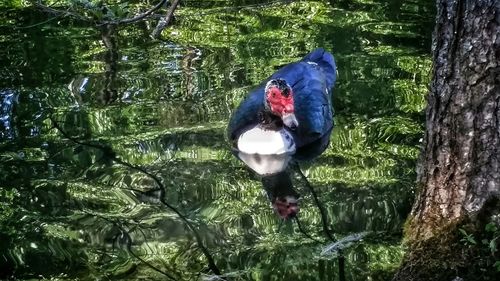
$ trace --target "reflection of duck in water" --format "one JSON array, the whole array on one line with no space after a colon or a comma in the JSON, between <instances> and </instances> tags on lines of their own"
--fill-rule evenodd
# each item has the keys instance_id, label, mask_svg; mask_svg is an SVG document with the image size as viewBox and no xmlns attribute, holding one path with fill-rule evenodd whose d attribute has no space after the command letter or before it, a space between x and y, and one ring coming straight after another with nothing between
<instances>
[{"instance_id":1,"label":"reflection of duck in water","mask_svg":"<svg viewBox=\"0 0 500 281\"><path fill-rule=\"evenodd\" d=\"M336 79L336 68L333 56L322 49L316 49L301 60L287 65L280 69L253 91L248 96L239 106L229 122L228 133L233 146L235 155L254 171L263 177L262 182L276 211L281 218L295 217L299 209L297 203L298 194L294 191L290 176L286 170L291 160L309 160L321 154L328 146L333 124L330 90L333 86Z\"/></svg>"}]
</instances>

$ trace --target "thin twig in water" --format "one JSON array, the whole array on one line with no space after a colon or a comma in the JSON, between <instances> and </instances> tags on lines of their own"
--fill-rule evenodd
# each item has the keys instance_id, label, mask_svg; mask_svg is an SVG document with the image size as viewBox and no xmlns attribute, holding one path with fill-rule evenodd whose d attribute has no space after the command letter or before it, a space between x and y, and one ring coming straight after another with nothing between
<instances>
[{"instance_id":1,"label":"thin twig in water","mask_svg":"<svg viewBox=\"0 0 500 281\"><path fill-rule=\"evenodd\" d=\"M165 198L166 189L157 176L149 172L143 168L138 166L135 166L129 163L123 161L116 156L115 155L114 161L129 168L134 169L143 173L147 175L152 178L161 189L160 200L160 202L172 211L177 214L180 219L185 223L192 232L198 245L200 249L207 259L209 267L216 275L221 275L220 271L216 265L213 258L206 247L203 244L201 237L196 229L189 220L174 207L167 202Z\"/></svg>"},{"instance_id":2,"label":"thin twig in water","mask_svg":"<svg viewBox=\"0 0 500 281\"><path fill-rule=\"evenodd\" d=\"M30 25L26 26L23 26L15 27L15 29L27 29L42 25L57 19L63 16L60 14L50 18L47 20Z\"/></svg>"},{"instance_id":3,"label":"thin twig in water","mask_svg":"<svg viewBox=\"0 0 500 281\"><path fill-rule=\"evenodd\" d=\"M139 166L135 166L120 159L116 154L111 147L98 143L87 143L78 140L66 133L59 125L57 121L50 116L49 118L56 129L65 137L75 143L82 145L99 149L105 153L105 155L117 163L127 167L141 172L145 174L155 181L155 182L160 189L160 202L177 215L191 231L194 236L199 248L207 260L208 266L213 273L217 275L222 275L219 269L216 265L212 256L208 250L204 245L200 235L192 223L181 213L173 206L168 203L165 198L166 189L159 178L145 169Z\"/></svg>"},{"instance_id":4,"label":"thin twig in water","mask_svg":"<svg viewBox=\"0 0 500 281\"><path fill-rule=\"evenodd\" d=\"M64 11L53 8L49 6L44 5L39 2L33 3L33 5L39 9L46 11L44 12L55 14L55 15L65 17L70 16L76 19L81 20L87 22L91 21L90 19L82 16L78 14L71 12L69 8L65 10Z\"/></svg>"},{"instance_id":5,"label":"thin twig in water","mask_svg":"<svg viewBox=\"0 0 500 281\"><path fill-rule=\"evenodd\" d=\"M323 228L324 233L326 234L330 241L335 242L337 241L330 233L328 226L328 222L326 212L324 209L322 204L320 203L316 193L307 178L303 173L298 163L297 162L295 166L297 171L305 183L307 187L311 193L316 204L320 212ZM338 252L339 276L339 281L345 281L345 258L341 249L339 249Z\"/></svg>"},{"instance_id":6,"label":"thin twig in water","mask_svg":"<svg viewBox=\"0 0 500 281\"><path fill-rule=\"evenodd\" d=\"M126 246L127 248L127 252L142 263L149 267L150 268L160 273L170 279L176 281L177 279L173 276L167 272L164 271L156 267L143 259L135 253L132 249L132 239L128 232L123 227L120 223L115 222L105 217L82 210L82 212L83 212L89 215L97 217L108 222L112 224L120 229L121 234L125 236L127 242Z\"/></svg>"},{"instance_id":7,"label":"thin twig in water","mask_svg":"<svg viewBox=\"0 0 500 281\"><path fill-rule=\"evenodd\" d=\"M118 226L124 234L127 239L127 251L135 258L145 264L152 269L166 276L172 280L177 280L176 278L166 272L163 271L151 264L147 262L135 253L132 249L132 239L127 231L126 231L120 226Z\"/></svg>"},{"instance_id":8,"label":"thin twig in water","mask_svg":"<svg viewBox=\"0 0 500 281\"><path fill-rule=\"evenodd\" d=\"M302 227L302 226L298 217L296 217L295 220L299 229L299 230L303 235L312 240L318 243L322 243L322 242L314 238L305 232L303 228Z\"/></svg>"},{"instance_id":9,"label":"thin twig in water","mask_svg":"<svg viewBox=\"0 0 500 281\"><path fill-rule=\"evenodd\" d=\"M322 224L323 226L323 230L325 234L329 239L331 241L336 243L336 239L332 236L328 227L328 219L326 213L322 204L320 203L316 193L306 177L301 170L300 166L296 163L296 169L299 174L303 180L305 182L306 186L311 193L313 197L314 201L320 212Z\"/></svg>"},{"instance_id":10,"label":"thin twig in water","mask_svg":"<svg viewBox=\"0 0 500 281\"><path fill-rule=\"evenodd\" d=\"M128 24L136 22L142 20L151 15L158 10L165 4L167 0L160 0L157 4L150 9L135 16L131 18L127 18L118 20L110 20L106 21L98 22L97 26L107 25L111 25ZM95 22L95 20L70 11L69 8L64 11L59 10L42 4L39 1L33 4L36 7L50 13L55 14L58 16L70 16L77 19L87 22Z\"/></svg>"},{"instance_id":11,"label":"thin twig in water","mask_svg":"<svg viewBox=\"0 0 500 281\"><path fill-rule=\"evenodd\" d=\"M31 1L34 6L49 13L57 15L56 17L71 17L86 22L94 23L98 26L128 24L140 21L150 16L156 16L155 12L165 5L168 0L162 0L150 9L131 18L116 20L97 21L90 17L86 17L71 11L69 8L64 11L44 5L39 1ZM254 4L231 7L219 8L214 8L204 13L197 13L195 17L203 16L214 13L219 13L222 11L226 11L235 10L240 11L245 9L258 8L263 8L281 4L287 4L295 2L294 0L279 0L266 3ZM157 38L163 29L167 26L171 19L172 15L180 0L174 0L165 17L161 17L160 21L155 29L152 33L152 38ZM51 18L49 20L26 27L17 27L20 28L28 28L46 23L51 21L56 18Z\"/></svg>"},{"instance_id":12,"label":"thin twig in water","mask_svg":"<svg viewBox=\"0 0 500 281\"><path fill-rule=\"evenodd\" d=\"M136 22L141 20L145 18L161 8L166 2L168 0L162 0L155 5L155 6L150 9L131 18L128 18L115 21L106 21L101 23L101 25L112 24L127 24Z\"/></svg>"}]
</instances>

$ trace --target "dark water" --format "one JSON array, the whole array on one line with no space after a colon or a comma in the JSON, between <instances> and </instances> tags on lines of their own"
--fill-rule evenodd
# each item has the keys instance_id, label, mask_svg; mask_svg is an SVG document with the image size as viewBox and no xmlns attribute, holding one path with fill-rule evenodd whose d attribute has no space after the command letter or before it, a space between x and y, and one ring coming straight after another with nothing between
<instances>
[{"instance_id":1,"label":"dark water","mask_svg":"<svg viewBox=\"0 0 500 281\"><path fill-rule=\"evenodd\" d=\"M230 154L225 137L225 127L232 111L250 89L280 66L298 59L315 47L323 47L332 51L337 61L339 76L334 93L335 127L330 148L317 160L304 166L306 173L328 215L330 226L337 239L363 233L365 239L345 245L347 280L388 280L402 257L401 232L413 198L416 161L423 129L423 112L430 68L430 37L433 26L434 4L430 0L340 1L305 1L261 7L228 9L266 1L184 1L172 26L163 32L163 40L155 41L148 37L155 23L151 22L115 29L95 28L71 19L57 18L42 24L53 16L22 7L1 6L0 19L0 279L103 280L171 280L146 264L150 264L177 280L217 279L210 270L194 234L178 214L164 204L172 205L193 225L218 268L233 280L339 280L336 255L320 253L331 243L324 235L318 208L302 181L295 179L302 197L300 218L304 232L318 241L311 240L299 230L296 223L281 223L273 213L256 177ZM159 180L161 186L145 173L113 160L110 151L102 151L101 146L111 147L120 161L142 168Z\"/></svg>"}]
</instances>

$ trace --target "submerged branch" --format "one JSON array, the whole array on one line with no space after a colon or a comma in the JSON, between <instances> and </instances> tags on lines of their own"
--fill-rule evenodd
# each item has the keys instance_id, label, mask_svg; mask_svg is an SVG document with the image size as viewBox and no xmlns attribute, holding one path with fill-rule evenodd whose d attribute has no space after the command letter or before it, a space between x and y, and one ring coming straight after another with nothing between
<instances>
[{"instance_id":1,"label":"submerged branch","mask_svg":"<svg viewBox=\"0 0 500 281\"><path fill-rule=\"evenodd\" d=\"M132 238L129 233L121 224L111 220L105 217L88 212L89 211L81 210L85 213L89 215L94 216L113 224L115 226L120 230L120 234L125 238L126 242L126 246L127 252L142 263L144 264L153 270L165 276L170 280L176 281L179 280L172 275L167 272L160 269L151 264L135 253L132 249L132 245L133 241Z\"/></svg>"},{"instance_id":2,"label":"submerged branch","mask_svg":"<svg viewBox=\"0 0 500 281\"><path fill-rule=\"evenodd\" d=\"M155 182L161 189L160 202L177 215L186 225L192 232L199 247L202 252L207 260L210 269L214 274L218 275L222 274L218 268L215 264L214 260L212 256L208 250L203 244L201 237L199 233L191 222L179 211L173 206L168 203L165 198L166 189L157 176L151 173L145 169L141 167L133 165L122 160L115 156L114 161L129 168L134 169L143 173L152 178Z\"/></svg>"},{"instance_id":3,"label":"submerged branch","mask_svg":"<svg viewBox=\"0 0 500 281\"><path fill-rule=\"evenodd\" d=\"M17 29L27 29L35 27L42 25L43 25L59 18L63 16L63 14L59 14L54 17L52 17L44 21L43 21L33 24L26 26L19 26L15 28Z\"/></svg>"},{"instance_id":4,"label":"submerged branch","mask_svg":"<svg viewBox=\"0 0 500 281\"><path fill-rule=\"evenodd\" d=\"M316 193L313 188L306 176L305 176L301 170L300 166L297 163L296 168L296 169L299 174L306 184L306 186L311 193L313 197L314 201L320 212L323 229L324 232L330 241L335 242L336 242L336 240L332 235L328 226L328 219L326 213L322 204L320 203Z\"/></svg>"},{"instance_id":5,"label":"submerged branch","mask_svg":"<svg viewBox=\"0 0 500 281\"><path fill-rule=\"evenodd\" d=\"M31 1L34 7L35 7L48 13L53 14L57 17L72 17L79 20L86 21L90 21L90 19L79 14L75 13L74 13L68 8L65 10L61 10L53 8L49 6L44 5L39 1L35 2Z\"/></svg>"},{"instance_id":6,"label":"submerged branch","mask_svg":"<svg viewBox=\"0 0 500 281\"><path fill-rule=\"evenodd\" d=\"M48 13L56 15L58 17L69 17L86 22L96 24L97 26L108 25L117 25L134 23L146 19L151 16L156 15L154 13L162 8L167 2L167 0L161 0L155 5L149 9L130 18L118 19L97 19L90 16L86 16L74 11L71 6L65 9L57 9L47 5L42 4L42 1L31 0L30 2L35 7ZM197 13L196 16L204 16L209 14L218 13L226 11L240 11L245 9L262 8L285 4L289 4L295 2L295 0L276 0L271 2L236 6L232 7L216 8L209 9L205 12ZM171 5L165 16L161 17L156 27L151 35L154 38L158 38L162 30L169 24L178 5L181 0L173 0ZM88 7L86 10L90 11Z\"/></svg>"},{"instance_id":7,"label":"submerged branch","mask_svg":"<svg viewBox=\"0 0 500 281\"><path fill-rule=\"evenodd\" d=\"M158 38L161 33L166 27L170 22L173 16L173 14L178 5L180 1L181 0L174 0L171 4L171 5L166 15L159 20L157 25L155 29L153 31L151 35L154 38Z\"/></svg>"},{"instance_id":8,"label":"submerged branch","mask_svg":"<svg viewBox=\"0 0 500 281\"><path fill-rule=\"evenodd\" d=\"M165 196L166 192L166 188L158 177L140 166L136 166L120 159L111 147L100 143L88 143L79 140L65 132L58 122L51 117L49 117L53 125L64 137L77 144L84 146L100 149L105 155L115 162L129 168L143 173L151 178L157 185L160 189L160 194L159 199L161 203L178 216L194 235L197 245L207 260L209 269L216 275L221 275L221 273L208 249L204 245L201 236L193 224L176 208L167 202Z\"/></svg>"},{"instance_id":9,"label":"submerged branch","mask_svg":"<svg viewBox=\"0 0 500 281\"><path fill-rule=\"evenodd\" d=\"M318 243L320 243L322 242L318 240L309 235L303 228L298 217L295 217L295 220L299 229L300 232L305 236L311 240L312 240Z\"/></svg>"},{"instance_id":10,"label":"submerged branch","mask_svg":"<svg viewBox=\"0 0 500 281\"><path fill-rule=\"evenodd\" d=\"M148 10L138 14L130 18L121 19L113 20L107 20L97 21L97 26L108 25L115 25L135 23L136 22L144 19L152 15L156 11L166 4L167 0L160 0L156 5L152 7ZM96 20L71 11L71 8L67 8L66 10L59 10L43 4L39 1L30 1L34 6L48 13L54 14L59 17L70 17L87 22L95 23Z\"/></svg>"},{"instance_id":11,"label":"submerged branch","mask_svg":"<svg viewBox=\"0 0 500 281\"><path fill-rule=\"evenodd\" d=\"M128 18L115 21L108 21L101 23L104 24L127 24L136 22L141 20L149 16L162 7L167 1L168 0L160 0L160 2L150 9L131 18Z\"/></svg>"},{"instance_id":12,"label":"submerged branch","mask_svg":"<svg viewBox=\"0 0 500 281\"><path fill-rule=\"evenodd\" d=\"M324 233L325 233L331 242L337 242L330 232L328 225L328 219L326 213L323 206L319 201L318 197L315 191L307 178L303 173L298 163L296 163L295 167L297 171L301 177L304 181L307 187L311 193L316 204L320 212L323 229ZM339 281L345 281L345 258L342 249L337 250L338 255L339 273Z\"/></svg>"}]
</instances>

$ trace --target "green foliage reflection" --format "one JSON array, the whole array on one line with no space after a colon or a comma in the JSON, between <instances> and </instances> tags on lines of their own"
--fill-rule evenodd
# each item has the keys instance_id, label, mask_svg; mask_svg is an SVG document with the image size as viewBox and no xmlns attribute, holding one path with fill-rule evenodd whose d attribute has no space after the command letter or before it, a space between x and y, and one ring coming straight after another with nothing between
<instances>
[{"instance_id":1,"label":"green foliage reflection","mask_svg":"<svg viewBox=\"0 0 500 281\"><path fill-rule=\"evenodd\" d=\"M232 156L224 136L226 123L232 111L250 89L280 66L295 60L313 48L321 46L333 51L339 67L339 77L334 93L336 124L330 147L319 159L303 167L325 206L333 229L339 237L365 231L374 234L346 249L348 280L386 280L401 258L399 235L413 196L414 169L423 128L423 113L430 61L427 53L433 9L433 1L385 1L305 1L236 10L229 7L266 1L186 1L177 14L175 24L163 32L163 42L149 41L151 25L147 23L121 28L96 29L66 18L37 25L48 19L45 15L11 0L10 11L1 11L0 39L5 51L0 54L0 171L0 250L4 259L1 278L31 279L35 276L57 279L165 279L163 275L141 262L138 257L180 280L211 277L206 261L190 231L176 214L159 202L160 190L151 177L112 161L102 150L72 142L55 129L51 117L58 121L67 134L82 141L110 145L122 161L143 167L160 178L166 189L165 198L194 224L218 266L235 280L337 280L337 260L318 256L325 244L319 213L310 195L297 178L296 183L302 194L301 220L308 234L323 244L306 238L292 222L281 225L272 212L257 179ZM131 1L128 10L141 5Z\"/></svg>"}]
</instances>

